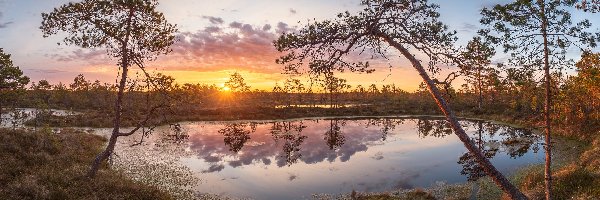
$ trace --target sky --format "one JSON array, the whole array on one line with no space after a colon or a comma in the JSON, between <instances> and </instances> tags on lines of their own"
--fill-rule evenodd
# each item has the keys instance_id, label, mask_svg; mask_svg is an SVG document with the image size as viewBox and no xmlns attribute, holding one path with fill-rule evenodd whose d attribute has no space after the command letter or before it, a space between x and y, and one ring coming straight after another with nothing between
<instances>
[{"instance_id":1,"label":"sky","mask_svg":"<svg viewBox=\"0 0 600 200\"><path fill-rule=\"evenodd\" d=\"M160 0L159 11L163 12L169 23L177 24L179 41L172 46L173 52L168 55L162 55L155 61L147 63L148 67L162 73L173 76L180 83L197 83L223 85L234 71L240 73L252 88L270 90L277 82L281 84L289 76L282 74L283 66L275 64L275 59L281 55L271 44L281 32L288 32L300 27L309 20L320 20L332 18L339 12L360 10L359 0L218 0ZM34 81L45 79L54 84L59 82L70 83L76 75L82 74L88 79L111 83L116 83L117 73L116 59L107 57L103 49L84 49L73 46L58 45L62 40L61 34L43 38L40 29L42 12L50 12L56 7L69 2L69 0L0 0L0 48L11 54L14 64L19 67ZM479 13L482 8L509 1L489 1L469 0L453 1L435 0L430 2L440 5L441 20L453 29L458 31L458 45L464 45L481 27L478 22L480 17ZM386 62L374 62L375 73L369 74L344 73L337 76L347 79L349 85L393 84L407 91L414 91L422 80L407 61L399 59ZM494 59L503 59L501 55Z\"/></svg>"}]
</instances>

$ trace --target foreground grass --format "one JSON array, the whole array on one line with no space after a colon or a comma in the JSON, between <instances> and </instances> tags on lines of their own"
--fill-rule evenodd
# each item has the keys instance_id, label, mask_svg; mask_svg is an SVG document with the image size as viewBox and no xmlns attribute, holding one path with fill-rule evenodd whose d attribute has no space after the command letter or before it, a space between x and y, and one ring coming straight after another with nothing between
<instances>
[{"instance_id":1,"label":"foreground grass","mask_svg":"<svg viewBox=\"0 0 600 200\"><path fill-rule=\"evenodd\" d=\"M553 198L558 199L598 199L600 196L600 167L598 167L600 163L600 137L597 137L583 153L577 159L562 166L555 167L553 171ZM531 199L544 199L544 182L543 165L539 165L523 169L518 176L518 181L521 188Z\"/></svg>"},{"instance_id":2,"label":"foreground grass","mask_svg":"<svg viewBox=\"0 0 600 200\"><path fill-rule=\"evenodd\" d=\"M155 188L128 179L121 173L112 170L105 166L100 170L95 179L86 178L85 174L89 167L90 162L101 149L105 141L102 137L64 128L60 133L53 133L48 130L32 131L5 129L0 129L0 199L171 199L170 195Z\"/></svg>"}]
</instances>

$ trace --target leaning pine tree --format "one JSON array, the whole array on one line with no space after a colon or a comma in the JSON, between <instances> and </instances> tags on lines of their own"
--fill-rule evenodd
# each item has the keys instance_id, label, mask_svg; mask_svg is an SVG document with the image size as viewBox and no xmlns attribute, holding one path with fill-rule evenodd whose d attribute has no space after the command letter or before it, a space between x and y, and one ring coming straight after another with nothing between
<instances>
[{"instance_id":1,"label":"leaning pine tree","mask_svg":"<svg viewBox=\"0 0 600 200\"><path fill-rule=\"evenodd\" d=\"M507 66L513 66L515 70L530 71L542 71L545 91L544 121L546 158L545 167L545 191L546 199L552 199L552 176L551 172L552 148L551 132L552 100L552 85L557 85L556 80L552 80L552 69L560 71L566 68L573 68L574 62L566 57L567 50L572 47L581 49L585 44L595 48L598 37L593 34L585 31L592 26L588 19L573 23L569 9L576 6L577 0L535 0L519 0L512 3L501 5L497 5L490 9L485 8L481 12L482 16L481 23L489 27L479 32L489 41L503 47L505 53L510 53L511 57Z\"/></svg>"},{"instance_id":2,"label":"leaning pine tree","mask_svg":"<svg viewBox=\"0 0 600 200\"><path fill-rule=\"evenodd\" d=\"M50 13L42 13L43 21L40 29L44 32L44 38L62 31L68 35L63 42L68 45L75 45L85 48L101 48L106 50L109 56L119 59L118 65L120 69L120 79L114 109L114 127L106 149L96 157L88 174L89 178L95 176L101 164L113 153L118 137L132 135L137 131L148 121L148 117L140 121L138 126L130 131L120 132L124 92L126 85L130 68L135 65L145 71L144 61L155 60L158 55L171 52L170 47L174 42L174 34L177 30L174 25L168 23L163 14L155 10L158 4L158 0L85 0L77 3L72 2L55 9Z\"/></svg>"},{"instance_id":3,"label":"leaning pine tree","mask_svg":"<svg viewBox=\"0 0 600 200\"><path fill-rule=\"evenodd\" d=\"M455 32L449 32L446 26L438 20L439 14L436 10L439 6L430 4L425 0L363 0L361 4L365 7L361 12L354 14L347 12L339 14L336 19L310 23L295 33L284 34L275 43L277 50L288 53L280 58L276 62L285 66L285 70L295 73L302 73L302 66L308 66L308 72L311 76L330 75L337 71L367 72L371 70L368 62L356 62L352 55L367 52L372 52L374 56L386 58L391 54L399 54L410 61L413 67L423 79L426 86L449 123L454 132L464 144L475 160L501 189L513 199L527 199L527 197L522 193L501 174L482 153L462 128L450 106L442 95L430 73L435 74L440 71L439 64L453 64L462 63L458 52L454 48ZM423 66L422 62L414 54L423 54L428 58L427 66ZM395 52L389 52L391 47Z\"/></svg>"}]
</instances>

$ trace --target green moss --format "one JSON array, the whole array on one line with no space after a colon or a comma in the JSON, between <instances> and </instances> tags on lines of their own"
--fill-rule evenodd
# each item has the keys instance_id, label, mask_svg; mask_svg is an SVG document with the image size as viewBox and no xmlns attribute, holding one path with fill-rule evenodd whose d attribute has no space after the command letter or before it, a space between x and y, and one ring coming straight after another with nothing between
<instances>
[{"instance_id":1,"label":"green moss","mask_svg":"<svg viewBox=\"0 0 600 200\"><path fill-rule=\"evenodd\" d=\"M35 132L20 130L0 129L0 180L0 199L171 199L170 195L153 187L141 184L128 179L122 174L109 169L105 165L99 172L96 178L90 179L85 176L91 162L104 145L105 139L99 136L87 134L70 129L64 129L59 133L52 133L49 129Z\"/></svg>"}]
</instances>

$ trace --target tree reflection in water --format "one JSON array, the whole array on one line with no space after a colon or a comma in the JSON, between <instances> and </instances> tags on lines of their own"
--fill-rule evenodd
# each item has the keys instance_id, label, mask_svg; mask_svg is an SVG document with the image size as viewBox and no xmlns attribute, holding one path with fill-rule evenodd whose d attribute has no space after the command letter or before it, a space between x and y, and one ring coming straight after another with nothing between
<instances>
[{"instance_id":1,"label":"tree reflection in water","mask_svg":"<svg viewBox=\"0 0 600 200\"><path fill-rule=\"evenodd\" d=\"M250 133L256 132L256 123L232 123L227 125L223 128L217 131L224 136L224 141L225 145L229 146L229 150L236 153L240 151L244 145L250 138ZM250 131L245 129L250 125Z\"/></svg>"},{"instance_id":2,"label":"tree reflection in water","mask_svg":"<svg viewBox=\"0 0 600 200\"><path fill-rule=\"evenodd\" d=\"M453 133L451 128L447 121L445 120L439 120L421 119L417 119L417 131L420 137L423 138L430 136L440 138L442 138L449 135Z\"/></svg>"},{"instance_id":3,"label":"tree reflection in water","mask_svg":"<svg viewBox=\"0 0 600 200\"><path fill-rule=\"evenodd\" d=\"M279 142L282 139L284 143L283 146L283 154L279 156L285 159L285 164L289 166L297 162L302 156L300 152L300 146L304 141L308 137L300 134L306 126L303 123L303 121L299 121L295 122L291 121L284 121L282 122L273 122L270 131L273 138L275 142ZM278 163L279 166L283 165Z\"/></svg>"},{"instance_id":4,"label":"tree reflection in water","mask_svg":"<svg viewBox=\"0 0 600 200\"><path fill-rule=\"evenodd\" d=\"M344 135L341 130L341 127L345 126L346 123L345 120L331 119L329 128L326 132L324 136L324 141L325 139L326 143L330 150L336 150L340 148L345 142L346 139Z\"/></svg>"},{"instance_id":5,"label":"tree reflection in water","mask_svg":"<svg viewBox=\"0 0 600 200\"><path fill-rule=\"evenodd\" d=\"M385 144L387 138L404 131L394 131L407 121L413 122L419 138L444 138L453 133L445 120L432 118L428 119L410 119L380 118L376 119L354 120L344 119L324 119L325 123L315 120L280 121L264 123L225 123L223 128L218 129L218 135L214 135L195 136L191 143L191 149L196 151L199 157L212 164L218 164L218 170L210 170L206 172L218 172L224 167L223 162L227 162L232 167L261 163L269 166L274 158L278 167L290 166L300 162L311 164L327 161L332 162L338 158L343 162L348 161L353 154L366 150L373 145ZM468 129L470 134L474 141L487 158L492 159L500 153L505 153L511 158L521 157L531 150L536 154L540 147L536 142L540 139L528 130L515 128L483 121L462 121L461 124ZM475 180L486 175L468 152L460 155L457 162L462 168L460 174L465 175L469 181ZM220 140L219 134L229 152L213 142ZM234 157L223 158L232 152L238 155ZM257 124L262 128L257 132ZM347 123L353 124L345 129ZM250 140L252 145L247 145ZM243 153L238 153L243 149Z\"/></svg>"},{"instance_id":6,"label":"tree reflection in water","mask_svg":"<svg viewBox=\"0 0 600 200\"><path fill-rule=\"evenodd\" d=\"M381 136L382 142L386 140L389 133L395 129L397 124L398 125L403 124L405 120L403 119L382 118L377 118L379 119L368 119L366 129L370 126L382 127L380 129L382 137Z\"/></svg>"},{"instance_id":7,"label":"tree reflection in water","mask_svg":"<svg viewBox=\"0 0 600 200\"><path fill-rule=\"evenodd\" d=\"M477 130L475 134L474 140L480 149L488 159L493 158L499 151L503 151L512 158L521 157L531 149L535 154L539 149L539 144L535 142L539 140L539 136L535 135L529 129L520 129L507 126L502 126L488 122L480 121L476 121L477 126ZM475 181L482 177L486 176L486 174L480 166L476 162L471 153L467 152L460 157L458 162L462 167L461 174L467 176L468 181ZM500 141L493 139L486 140L483 135L487 135L490 139L497 133L502 136Z\"/></svg>"}]
</instances>

